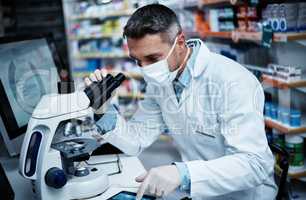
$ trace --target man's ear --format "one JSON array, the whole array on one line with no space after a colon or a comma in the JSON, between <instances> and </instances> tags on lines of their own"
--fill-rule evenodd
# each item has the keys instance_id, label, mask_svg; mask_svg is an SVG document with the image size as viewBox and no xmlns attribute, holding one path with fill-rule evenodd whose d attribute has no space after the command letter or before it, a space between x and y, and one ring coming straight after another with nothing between
<instances>
[{"instance_id":1,"label":"man's ear","mask_svg":"<svg viewBox=\"0 0 306 200\"><path fill-rule=\"evenodd\" d=\"M182 32L177 36L178 38L177 39L177 43L180 49L183 49L181 50L185 49L186 45L186 38L184 33Z\"/></svg>"}]
</instances>

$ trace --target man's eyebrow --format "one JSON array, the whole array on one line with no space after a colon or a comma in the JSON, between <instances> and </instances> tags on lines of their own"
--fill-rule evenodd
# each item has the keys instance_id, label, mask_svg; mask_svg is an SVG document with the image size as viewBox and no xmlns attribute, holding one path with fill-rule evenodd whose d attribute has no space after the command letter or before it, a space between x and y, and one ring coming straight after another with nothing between
<instances>
[{"instance_id":1,"label":"man's eyebrow","mask_svg":"<svg viewBox=\"0 0 306 200\"><path fill-rule=\"evenodd\" d=\"M161 56L163 54L159 53L155 53L151 54L144 56L146 58L157 58Z\"/></svg>"},{"instance_id":2,"label":"man's eyebrow","mask_svg":"<svg viewBox=\"0 0 306 200\"><path fill-rule=\"evenodd\" d=\"M159 53L152 53L154 54L149 54L145 56L144 57L148 59L149 57L149 59L152 58L156 58L161 56L163 54ZM130 54L129 53L129 57L133 59L138 60L134 55Z\"/></svg>"}]
</instances>

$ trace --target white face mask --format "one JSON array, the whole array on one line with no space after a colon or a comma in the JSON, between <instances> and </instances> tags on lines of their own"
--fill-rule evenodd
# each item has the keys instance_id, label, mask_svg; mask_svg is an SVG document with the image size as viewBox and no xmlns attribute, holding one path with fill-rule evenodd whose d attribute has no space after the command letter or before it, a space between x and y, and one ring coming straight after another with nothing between
<instances>
[{"instance_id":1,"label":"white face mask","mask_svg":"<svg viewBox=\"0 0 306 200\"><path fill-rule=\"evenodd\" d=\"M145 80L148 82L154 82L162 85L166 85L172 82L176 77L179 70L180 70L181 66L177 69L176 70L171 72L169 69L169 65L167 60L173 51L175 47L177 40L177 36L175 40L175 41L168 54L165 59L159 61L152 64L141 67L141 71L143 75Z\"/></svg>"}]
</instances>

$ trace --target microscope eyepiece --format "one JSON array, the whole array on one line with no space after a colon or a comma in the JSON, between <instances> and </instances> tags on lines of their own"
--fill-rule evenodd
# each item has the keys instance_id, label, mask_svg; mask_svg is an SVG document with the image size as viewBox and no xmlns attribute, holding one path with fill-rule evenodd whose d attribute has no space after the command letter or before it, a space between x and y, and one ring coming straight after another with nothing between
<instances>
[{"instance_id":1,"label":"microscope eyepiece","mask_svg":"<svg viewBox=\"0 0 306 200\"><path fill-rule=\"evenodd\" d=\"M119 73L114 78L112 75L108 74L105 78L98 82L94 82L84 90L85 94L86 94L90 101L90 106L95 109L97 109L103 105L111 96L113 91L121 85L122 83L126 78L124 74L123 73Z\"/></svg>"}]
</instances>

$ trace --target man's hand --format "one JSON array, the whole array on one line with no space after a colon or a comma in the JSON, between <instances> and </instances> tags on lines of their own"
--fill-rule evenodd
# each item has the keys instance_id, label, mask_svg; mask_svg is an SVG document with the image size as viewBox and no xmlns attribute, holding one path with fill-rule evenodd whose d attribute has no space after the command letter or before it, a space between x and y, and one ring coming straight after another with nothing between
<instances>
[{"instance_id":1,"label":"man's hand","mask_svg":"<svg viewBox=\"0 0 306 200\"><path fill-rule=\"evenodd\" d=\"M92 85L90 84L94 81L102 81L102 80L107 74L107 70L101 69L102 70L96 69L93 74L92 72L89 76L90 77L85 77L84 81L86 86Z\"/></svg>"},{"instance_id":2,"label":"man's hand","mask_svg":"<svg viewBox=\"0 0 306 200\"><path fill-rule=\"evenodd\" d=\"M140 200L143 196L145 192L146 192L157 197L160 197L168 195L170 193L180 186L181 182L179 171L175 165L166 165L168 166L163 166L155 168L153 168L148 172L136 178L136 182L141 182L141 184L137 193L137 198L135 199Z\"/></svg>"},{"instance_id":3,"label":"man's hand","mask_svg":"<svg viewBox=\"0 0 306 200\"><path fill-rule=\"evenodd\" d=\"M91 73L89 77L85 77L84 82L86 87L90 86L94 81L98 82L103 80L103 78L105 78L107 74L107 70L103 69L100 70L98 69L93 72L95 73ZM104 114L107 109L110 103L111 99L111 97L107 102L102 105L99 109L95 110L95 113L98 114ZM114 91L112 95L113 97L114 93Z\"/></svg>"}]
</instances>

